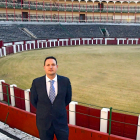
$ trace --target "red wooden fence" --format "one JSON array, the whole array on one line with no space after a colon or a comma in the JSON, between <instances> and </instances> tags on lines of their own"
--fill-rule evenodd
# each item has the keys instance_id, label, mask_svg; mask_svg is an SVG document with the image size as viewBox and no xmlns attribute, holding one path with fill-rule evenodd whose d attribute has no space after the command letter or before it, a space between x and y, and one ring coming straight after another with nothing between
<instances>
[{"instance_id":1,"label":"red wooden fence","mask_svg":"<svg viewBox=\"0 0 140 140\"><path fill-rule=\"evenodd\" d=\"M23 110L10 106L7 105L3 103L0 103L0 112L2 112L0 116L0 121L5 122L11 127L14 128L16 128L27 133L32 135L36 137L39 137L39 134L36 125L36 115L32 113L27 112ZM106 133L105 133L90 129L77 126L69 124L69 140L132 140L132 139L121 137L113 135L109 135ZM53 139L56 140L56 138ZM6 119L7 116L7 121Z\"/></svg>"},{"instance_id":2,"label":"red wooden fence","mask_svg":"<svg viewBox=\"0 0 140 140\"><path fill-rule=\"evenodd\" d=\"M8 104L8 100L7 91L8 89L9 97L9 102L11 105L11 101L10 90L10 85L6 83L2 82L2 86L3 94L3 101L7 102Z\"/></svg>"},{"instance_id":3,"label":"red wooden fence","mask_svg":"<svg viewBox=\"0 0 140 140\"><path fill-rule=\"evenodd\" d=\"M136 116L112 112L112 119L111 130L111 134L112 134L129 138L136 139L137 131L138 117ZM93 129L99 131L100 131L100 114L101 110L80 105L76 105L76 125L79 126L86 128ZM15 101L15 107L19 108L20 109L25 110L25 101L24 90L20 89L21 88L14 87ZM10 85L2 82L3 96L3 100L8 103L7 92L7 86L8 88L10 103L11 104ZM35 114L36 113L36 109L30 104L30 112ZM67 117L69 123L69 106L66 107L67 111ZM108 132L109 130L109 120L108 122ZM110 112L109 111L108 116L110 116ZM126 123L131 123L129 124L124 124ZM30 91L29 94L30 96ZM114 122L117 121L119 122ZM131 124L133 125L130 125Z\"/></svg>"},{"instance_id":4,"label":"red wooden fence","mask_svg":"<svg viewBox=\"0 0 140 140\"><path fill-rule=\"evenodd\" d=\"M20 109L25 110L25 101L24 90L20 89L21 88L14 87L15 101L15 107L20 108Z\"/></svg>"},{"instance_id":5,"label":"red wooden fence","mask_svg":"<svg viewBox=\"0 0 140 140\"><path fill-rule=\"evenodd\" d=\"M111 134L117 135L120 136L127 137L132 139L136 139L137 132L138 118L139 117L135 116L124 114L112 112L112 117L111 130ZM108 133L109 131L109 120L108 122ZM110 112L108 112L108 116L110 116ZM120 122L115 122L115 121L119 121ZM109 118L110 120L110 117ZM128 123L130 124L127 124Z\"/></svg>"},{"instance_id":6,"label":"red wooden fence","mask_svg":"<svg viewBox=\"0 0 140 140\"><path fill-rule=\"evenodd\" d=\"M43 45L43 48L46 48L46 43L47 45L47 47L61 46L68 44L69 45L79 45L79 41L80 43L80 45L89 45L87 44L92 45L90 44L97 45L106 45L104 44L109 45L117 45L117 41L118 42L120 43L118 44L123 44L124 41L124 45L127 45L127 39L128 41L129 39L128 44L132 44L132 42L131 38L125 38L123 42L123 40L120 40L118 41L117 38L111 38L106 40L106 38L91 38L87 39L81 38L80 39L75 41L75 39L71 38L69 38L68 41L66 41L62 39L54 39L58 41L54 41L56 42L46 39L46 42L37 42L40 40L35 40L35 49L39 48L41 49ZM5 46L6 48L6 55L14 53L14 49L13 48L15 47L11 46ZM28 42L26 45L26 41L22 41L24 42L23 47L23 51L26 50L30 50L30 45ZM18 45L20 46L16 45L16 52L22 51L22 45L20 44ZM1 48L0 48L2 52L2 57L4 54L4 50ZM31 49L34 49L33 43L31 43ZM133 44L136 45L136 40L133 40ZM138 44L140 44L140 38L136 38L138 39ZM14 41L13 44L15 44ZM15 43L17 44L17 42Z\"/></svg>"}]
</instances>

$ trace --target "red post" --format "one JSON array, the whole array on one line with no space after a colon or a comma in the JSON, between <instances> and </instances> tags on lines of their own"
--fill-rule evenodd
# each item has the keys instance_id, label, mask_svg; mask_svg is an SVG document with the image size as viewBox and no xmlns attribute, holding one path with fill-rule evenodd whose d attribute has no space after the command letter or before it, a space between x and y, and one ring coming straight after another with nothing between
<instances>
[{"instance_id":1,"label":"red post","mask_svg":"<svg viewBox=\"0 0 140 140\"><path fill-rule=\"evenodd\" d=\"M122 1L121 3L121 24L122 22Z\"/></svg>"},{"instance_id":2,"label":"red post","mask_svg":"<svg viewBox=\"0 0 140 140\"><path fill-rule=\"evenodd\" d=\"M23 0L21 0L21 8L22 18L22 22L23 20L23 15L22 11L23 7Z\"/></svg>"},{"instance_id":3,"label":"red post","mask_svg":"<svg viewBox=\"0 0 140 140\"><path fill-rule=\"evenodd\" d=\"M135 11L135 24L136 22L136 12L137 4L136 2Z\"/></svg>"},{"instance_id":4,"label":"red post","mask_svg":"<svg viewBox=\"0 0 140 140\"><path fill-rule=\"evenodd\" d=\"M86 2L86 23L87 21L87 0Z\"/></svg>"},{"instance_id":5,"label":"red post","mask_svg":"<svg viewBox=\"0 0 140 140\"><path fill-rule=\"evenodd\" d=\"M114 24L115 22L115 1L114 3Z\"/></svg>"},{"instance_id":6,"label":"red post","mask_svg":"<svg viewBox=\"0 0 140 140\"><path fill-rule=\"evenodd\" d=\"M44 0L43 1L43 9L44 21L45 23L45 7Z\"/></svg>"},{"instance_id":7,"label":"red post","mask_svg":"<svg viewBox=\"0 0 140 140\"><path fill-rule=\"evenodd\" d=\"M0 48L3 47L4 44L2 40L0 40Z\"/></svg>"},{"instance_id":8,"label":"red post","mask_svg":"<svg viewBox=\"0 0 140 140\"><path fill-rule=\"evenodd\" d=\"M94 0L93 2L93 23L94 21Z\"/></svg>"},{"instance_id":9,"label":"red post","mask_svg":"<svg viewBox=\"0 0 140 140\"><path fill-rule=\"evenodd\" d=\"M37 0L36 1L36 20L38 21L37 9Z\"/></svg>"},{"instance_id":10,"label":"red post","mask_svg":"<svg viewBox=\"0 0 140 140\"><path fill-rule=\"evenodd\" d=\"M58 23L59 21L59 0L58 2Z\"/></svg>"},{"instance_id":11,"label":"red post","mask_svg":"<svg viewBox=\"0 0 140 140\"><path fill-rule=\"evenodd\" d=\"M79 2L79 23L80 21L80 0Z\"/></svg>"},{"instance_id":12,"label":"red post","mask_svg":"<svg viewBox=\"0 0 140 140\"><path fill-rule=\"evenodd\" d=\"M65 23L66 21L66 0L65 1Z\"/></svg>"},{"instance_id":13,"label":"red post","mask_svg":"<svg viewBox=\"0 0 140 140\"><path fill-rule=\"evenodd\" d=\"M101 2L100 4L100 23L101 21Z\"/></svg>"},{"instance_id":14,"label":"red post","mask_svg":"<svg viewBox=\"0 0 140 140\"><path fill-rule=\"evenodd\" d=\"M13 0L14 7L13 5L14 9L14 22L15 20L15 0Z\"/></svg>"},{"instance_id":15,"label":"red post","mask_svg":"<svg viewBox=\"0 0 140 140\"><path fill-rule=\"evenodd\" d=\"M30 0L28 2L29 16L29 22L30 20Z\"/></svg>"},{"instance_id":16,"label":"red post","mask_svg":"<svg viewBox=\"0 0 140 140\"><path fill-rule=\"evenodd\" d=\"M51 0L50 1L50 6L51 18L51 23L52 21L52 7Z\"/></svg>"},{"instance_id":17,"label":"red post","mask_svg":"<svg viewBox=\"0 0 140 140\"><path fill-rule=\"evenodd\" d=\"M128 21L129 19L129 1L128 3Z\"/></svg>"},{"instance_id":18,"label":"red post","mask_svg":"<svg viewBox=\"0 0 140 140\"><path fill-rule=\"evenodd\" d=\"M7 9L7 0L6 1L6 18L8 22L8 20Z\"/></svg>"},{"instance_id":19,"label":"red post","mask_svg":"<svg viewBox=\"0 0 140 140\"><path fill-rule=\"evenodd\" d=\"M73 21L73 0L72 1L72 23Z\"/></svg>"},{"instance_id":20,"label":"red post","mask_svg":"<svg viewBox=\"0 0 140 140\"><path fill-rule=\"evenodd\" d=\"M106 20L108 23L108 0L107 3L107 20Z\"/></svg>"}]
</instances>

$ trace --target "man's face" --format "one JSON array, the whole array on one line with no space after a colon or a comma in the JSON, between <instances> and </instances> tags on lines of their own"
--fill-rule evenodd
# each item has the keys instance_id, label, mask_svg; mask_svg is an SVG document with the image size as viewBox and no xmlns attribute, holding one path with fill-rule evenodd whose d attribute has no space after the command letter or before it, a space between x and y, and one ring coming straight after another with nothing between
<instances>
[{"instance_id":1,"label":"man's face","mask_svg":"<svg viewBox=\"0 0 140 140\"><path fill-rule=\"evenodd\" d=\"M46 75L50 75L51 76L55 75L58 67L58 65L56 65L56 61L53 59L47 59L45 63L44 69L46 73Z\"/></svg>"}]
</instances>

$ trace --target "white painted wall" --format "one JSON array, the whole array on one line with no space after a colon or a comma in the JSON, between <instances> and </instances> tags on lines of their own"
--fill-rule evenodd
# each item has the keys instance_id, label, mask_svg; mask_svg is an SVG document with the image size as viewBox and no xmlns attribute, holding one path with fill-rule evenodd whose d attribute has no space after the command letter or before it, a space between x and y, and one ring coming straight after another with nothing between
<instances>
[{"instance_id":1,"label":"white painted wall","mask_svg":"<svg viewBox=\"0 0 140 140\"><path fill-rule=\"evenodd\" d=\"M11 101L11 105L14 106L15 106L15 100L14 87L17 87L17 85L13 84L11 86L10 84L10 89Z\"/></svg>"},{"instance_id":2,"label":"white painted wall","mask_svg":"<svg viewBox=\"0 0 140 140\"><path fill-rule=\"evenodd\" d=\"M29 95L30 89L28 89L24 91L25 99L25 110L29 112L30 112L30 100Z\"/></svg>"},{"instance_id":3,"label":"white painted wall","mask_svg":"<svg viewBox=\"0 0 140 140\"><path fill-rule=\"evenodd\" d=\"M75 125L76 123L76 106L78 103L79 102L72 101L71 103L70 101L69 108L69 124Z\"/></svg>"},{"instance_id":4,"label":"white painted wall","mask_svg":"<svg viewBox=\"0 0 140 140\"><path fill-rule=\"evenodd\" d=\"M5 80L0 80L0 99L2 102L3 98L3 93L2 82L5 83Z\"/></svg>"},{"instance_id":5,"label":"white painted wall","mask_svg":"<svg viewBox=\"0 0 140 140\"><path fill-rule=\"evenodd\" d=\"M138 120L137 133L137 135L136 140L140 140L140 116L139 114Z\"/></svg>"},{"instance_id":6,"label":"white painted wall","mask_svg":"<svg viewBox=\"0 0 140 140\"><path fill-rule=\"evenodd\" d=\"M101 113L100 118L103 118L101 119L100 120L100 131L103 132L107 133L107 125L108 119L107 121L108 117L108 113L109 109L107 108L103 108L102 110L101 108Z\"/></svg>"}]
</instances>

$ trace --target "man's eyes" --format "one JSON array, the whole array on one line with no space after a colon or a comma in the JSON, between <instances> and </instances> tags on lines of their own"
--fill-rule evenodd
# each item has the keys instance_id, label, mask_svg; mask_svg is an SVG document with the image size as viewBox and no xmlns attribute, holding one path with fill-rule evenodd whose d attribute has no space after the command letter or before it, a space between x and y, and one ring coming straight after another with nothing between
<instances>
[{"instance_id":1,"label":"man's eyes","mask_svg":"<svg viewBox=\"0 0 140 140\"><path fill-rule=\"evenodd\" d=\"M55 66L55 64L52 64L52 66ZM51 66L49 64L46 66Z\"/></svg>"}]
</instances>

